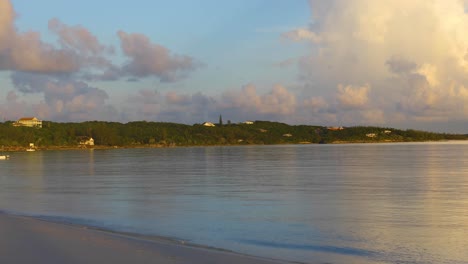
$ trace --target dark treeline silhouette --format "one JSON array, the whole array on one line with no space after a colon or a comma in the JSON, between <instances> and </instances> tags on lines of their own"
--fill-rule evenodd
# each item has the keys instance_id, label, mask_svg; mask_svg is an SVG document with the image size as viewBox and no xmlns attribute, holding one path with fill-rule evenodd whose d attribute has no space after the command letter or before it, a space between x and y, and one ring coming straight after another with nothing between
<instances>
[{"instance_id":1,"label":"dark treeline silhouette","mask_svg":"<svg viewBox=\"0 0 468 264\"><path fill-rule=\"evenodd\" d=\"M413 130L401 130L388 128L357 126L359 127L347 127L341 130L332 130L322 126L300 125L290 125L282 123L265 121L256 121L252 124L226 124L213 127L206 127L200 124L189 125L173 123L139 121L126 123L95 121L76 123L62 123L43 121L43 128L14 127L12 121L0 123L0 146L7 147L24 147L32 143L40 147L77 147L83 138L93 138L96 145L105 146L137 147L142 146L184 146L217 145L273 144L322 143L361 142L395 142L428 141L460 139L467 139L467 135L435 133ZM220 115L220 125L222 120Z\"/></svg>"}]
</instances>

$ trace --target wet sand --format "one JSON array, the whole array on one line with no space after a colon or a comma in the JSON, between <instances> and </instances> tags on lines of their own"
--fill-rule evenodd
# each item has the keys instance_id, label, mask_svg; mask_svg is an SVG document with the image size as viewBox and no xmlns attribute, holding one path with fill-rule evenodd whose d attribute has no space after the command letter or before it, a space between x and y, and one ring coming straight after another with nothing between
<instances>
[{"instance_id":1,"label":"wet sand","mask_svg":"<svg viewBox=\"0 0 468 264\"><path fill-rule=\"evenodd\" d=\"M115 264L126 263L138 264L144 263L173 264L171 263L204 264L217 263L224 264L271 264L286 263L278 261L253 257L235 253L188 245L174 241L121 234L94 229L83 226L79 226L55 223L29 217L17 216L0 213L0 263L13 263L17 264L36 263L67 263L71 264L92 263L111 263Z\"/></svg>"}]
</instances>

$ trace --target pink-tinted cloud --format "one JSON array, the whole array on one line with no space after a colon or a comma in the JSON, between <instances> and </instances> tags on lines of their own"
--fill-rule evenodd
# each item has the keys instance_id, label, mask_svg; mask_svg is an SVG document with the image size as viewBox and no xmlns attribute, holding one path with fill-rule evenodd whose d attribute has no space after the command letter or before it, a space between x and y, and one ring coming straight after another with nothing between
<instances>
[{"instance_id":1,"label":"pink-tinted cloud","mask_svg":"<svg viewBox=\"0 0 468 264\"><path fill-rule=\"evenodd\" d=\"M11 47L11 38L14 34L14 27L13 22L15 17L15 13L14 12L13 7L9 1L0 1L0 37L0 54L3 54L7 48Z\"/></svg>"},{"instance_id":2,"label":"pink-tinted cloud","mask_svg":"<svg viewBox=\"0 0 468 264\"><path fill-rule=\"evenodd\" d=\"M131 59L122 67L123 72L127 73L134 76L139 77L157 76L163 81L174 81L184 76L195 68L194 59L188 56L171 54L170 50L163 46L151 42L149 38L142 34L130 34L120 30L118 33L121 43L122 52Z\"/></svg>"},{"instance_id":3,"label":"pink-tinted cloud","mask_svg":"<svg viewBox=\"0 0 468 264\"><path fill-rule=\"evenodd\" d=\"M463 96L468 83L468 62L467 58L468 36L465 32L468 27L468 18L464 1L427 1L423 0L403 1L347 0L309 0L311 13L310 24L285 33L282 36L295 41L308 42L310 46L309 53L304 55L297 63L300 73L299 81L303 83L305 88L303 93L313 97L318 93L327 97L330 103L330 110L336 112L338 120L357 123L363 120L382 120L389 125L408 124L414 125L419 122L468 120L468 114L463 106L468 104L467 98Z\"/></svg>"},{"instance_id":4,"label":"pink-tinted cloud","mask_svg":"<svg viewBox=\"0 0 468 264\"><path fill-rule=\"evenodd\" d=\"M2 122L5 120L14 120L18 118L18 116L27 116L27 114L31 112L31 107L25 102L20 100L20 98L16 92L14 91L10 91L7 93L5 105L0 104L0 118Z\"/></svg>"},{"instance_id":5,"label":"pink-tinted cloud","mask_svg":"<svg viewBox=\"0 0 468 264\"><path fill-rule=\"evenodd\" d=\"M76 26L72 27L66 25L57 19L53 19L49 21L48 26L50 30L59 36L59 42L64 48L76 50L80 53L86 55L99 55L105 52L113 52L113 49L111 47L107 47L99 43L99 40L90 31L85 28L80 26Z\"/></svg>"},{"instance_id":6,"label":"pink-tinted cloud","mask_svg":"<svg viewBox=\"0 0 468 264\"><path fill-rule=\"evenodd\" d=\"M129 34L122 31L118 32L123 53L129 60L123 65L117 65L113 62L115 52L113 47L101 44L98 38L87 29L81 26L69 26L56 19L50 19L48 26L50 31L58 36L58 45L44 42L40 34L34 31L20 32L14 26L15 15L11 0L1 0L0 5L0 71L17 71L50 74L72 74L83 80L118 80L122 78L136 77L140 78L147 77L156 77L163 81L174 81L183 77L196 68L192 58L184 55L171 54L168 48L152 43L149 38L142 34Z\"/></svg>"},{"instance_id":7,"label":"pink-tinted cloud","mask_svg":"<svg viewBox=\"0 0 468 264\"><path fill-rule=\"evenodd\" d=\"M119 32L123 54L128 59L127 63L120 65L114 62L116 54L113 47L102 44L94 34L82 26L69 26L56 19L50 19L48 26L50 31L57 36L57 43L46 43L37 31L20 32L15 27L15 12L12 5L11 0L0 0L0 71L10 71L12 83L18 93L12 91L8 96L6 104L0 105L1 111L17 118L19 114L35 115L44 119L59 121L73 121L103 119L124 121L126 114L122 108L118 115L114 108L107 103L109 97L106 91L91 86L85 82L94 81L111 81L128 80L137 81L137 78L154 77L163 81L175 81L183 77L193 70L195 66L192 57L172 54L167 48L151 42L149 38L141 34L128 34L122 31ZM143 92L138 96L143 99L146 110L142 111L147 116L158 109L154 105L158 105L151 100L159 100L157 95ZM33 98L42 98L41 102L32 102L28 100L22 100L23 96L29 94L35 94Z\"/></svg>"},{"instance_id":8,"label":"pink-tinted cloud","mask_svg":"<svg viewBox=\"0 0 468 264\"><path fill-rule=\"evenodd\" d=\"M217 105L215 99L201 93L188 94L172 91L162 94L153 90L140 90L137 94L130 96L127 102L127 106L120 110L125 111L122 115L128 120L143 120L186 123L188 124L204 122L205 120L209 120L218 114L216 107Z\"/></svg>"},{"instance_id":9,"label":"pink-tinted cloud","mask_svg":"<svg viewBox=\"0 0 468 264\"><path fill-rule=\"evenodd\" d=\"M78 70L80 66L77 60L76 54L62 49L57 49L51 45L42 42L40 34L32 31L23 33L16 32L14 25L15 14L10 0L2 0L0 6L0 70L24 71L48 73L67 72L73 72Z\"/></svg>"},{"instance_id":10,"label":"pink-tinted cloud","mask_svg":"<svg viewBox=\"0 0 468 264\"><path fill-rule=\"evenodd\" d=\"M43 94L43 100L39 103L32 103L31 105L37 115L41 118L49 120L62 121L80 121L102 119L116 120L114 109L105 102L108 98L108 94L103 90L89 86L85 83L66 78L55 78L38 74L26 73L17 73L12 74L12 82L18 90L24 93Z\"/></svg>"},{"instance_id":11,"label":"pink-tinted cloud","mask_svg":"<svg viewBox=\"0 0 468 264\"><path fill-rule=\"evenodd\" d=\"M369 100L368 94L370 90L370 86L354 87L350 85L344 86L340 84L338 87L338 91L336 97L339 103L339 106L345 109L360 109L365 108Z\"/></svg>"},{"instance_id":12,"label":"pink-tinted cloud","mask_svg":"<svg viewBox=\"0 0 468 264\"><path fill-rule=\"evenodd\" d=\"M80 68L78 57L74 53L64 50L56 49L51 45L42 42L40 38L40 34L35 32L28 32L26 33L10 36L9 35L11 45L1 52L0 70L7 70L22 71L44 73L69 73L78 71Z\"/></svg>"},{"instance_id":13,"label":"pink-tinted cloud","mask_svg":"<svg viewBox=\"0 0 468 264\"><path fill-rule=\"evenodd\" d=\"M239 91L228 91L223 94L223 102L226 108L233 108L248 112L275 115L288 115L294 113L296 106L296 97L284 87L280 85L274 86L271 91L263 95L259 95L255 86L251 84L245 86Z\"/></svg>"},{"instance_id":14,"label":"pink-tinted cloud","mask_svg":"<svg viewBox=\"0 0 468 264\"><path fill-rule=\"evenodd\" d=\"M289 117L296 113L298 106L296 96L283 86L278 85L274 86L271 90L263 94L259 94L256 87L251 84L236 90L232 90L224 93L219 97L213 97L199 92L191 94L178 91L170 91L164 94L161 94L151 90L144 90L140 91L135 95L129 98L125 116L130 119L137 120L142 117L146 120L168 121L172 122L193 123L200 123L206 121L215 121L221 113L226 120L239 121L244 121L248 119L278 120L294 122L294 118Z\"/></svg>"}]
</instances>

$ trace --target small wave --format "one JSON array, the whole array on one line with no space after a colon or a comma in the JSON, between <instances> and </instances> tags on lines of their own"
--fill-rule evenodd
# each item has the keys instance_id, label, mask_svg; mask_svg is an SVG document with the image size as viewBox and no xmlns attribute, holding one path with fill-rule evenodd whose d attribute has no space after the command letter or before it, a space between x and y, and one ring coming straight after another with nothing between
<instances>
[{"instance_id":1,"label":"small wave","mask_svg":"<svg viewBox=\"0 0 468 264\"><path fill-rule=\"evenodd\" d=\"M308 250L339 254L344 255L348 255L368 257L375 256L377 255L377 252L372 251L368 250L349 247L342 247L326 245L316 245L300 244L282 243L266 241L254 240L246 239L238 240L239 242L247 244L267 247L276 248L290 249L297 250Z\"/></svg>"}]
</instances>

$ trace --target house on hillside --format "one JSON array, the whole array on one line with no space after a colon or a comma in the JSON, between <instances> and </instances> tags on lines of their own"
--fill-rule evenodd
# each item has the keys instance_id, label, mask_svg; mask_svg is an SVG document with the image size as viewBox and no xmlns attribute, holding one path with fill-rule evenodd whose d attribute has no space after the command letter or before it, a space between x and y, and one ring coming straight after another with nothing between
<instances>
[{"instance_id":1,"label":"house on hillside","mask_svg":"<svg viewBox=\"0 0 468 264\"><path fill-rule=\"evenodd\" d=\"M205 122L201 125L208 127L215 127L215 124L214 124L210 122Z\"/></svg>"},{"instance_id":2,"label":"house on hillside","mask_svg":"<svg viewBox=\"0 0 468 264\"><path fill-rule=\"evenodd\" d=\"M255 124L254 123L254 122L249 120L242 123L249 125Z\"/></svg>"},{"instance_id":3,"label":"house on hillside","mask_svg":"<svg viewBox=\"0 0 468 264\"><path fill-rule=\"evenodd\" d=\"M327 129L331 131L335 131L344 130L344 127L340 127L342 126L338 127L327 127Z\"/></svg>"},{"instance_id":4,"label":"house on hillside","mask_svg":"<svg viewBox=\"0 0 468 264\"><path fill-rule=\"evenodd\" d=\"M91 137L87 138L89 137L81 137L79 143L80 145L89 146L94 146L94 139Z\"/></svg>"},{"instance_id":5,"label":"house on hillside","mask_svg":"<svg viewBox=\"0 0 468 264\"><path fill-rule=\"evenodd\" d=\"M42 120L39 120L35 117L22 117L24 118L20 118L17 122L13 123L13 126L17 126L34 127L42 128Z\"/></svg>"}]
</instances>

